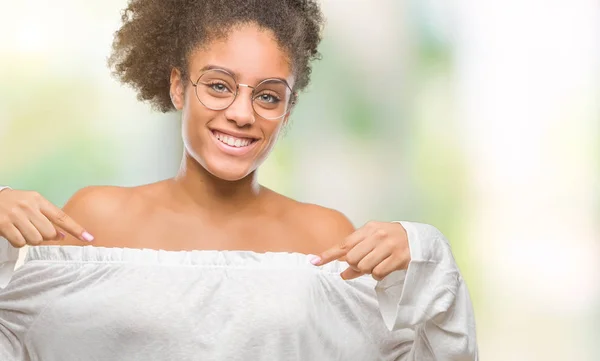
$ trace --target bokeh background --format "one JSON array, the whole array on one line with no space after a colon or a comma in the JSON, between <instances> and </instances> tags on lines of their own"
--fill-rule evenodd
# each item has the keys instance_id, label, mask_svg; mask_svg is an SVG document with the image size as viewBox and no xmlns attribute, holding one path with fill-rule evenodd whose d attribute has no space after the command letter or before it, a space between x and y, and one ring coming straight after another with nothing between
<instances>
[{"instance_id":1,"label":"bokeh background","mask_svg":"<svg viewBox=\"0 0 600 361\"><path fill-rule=\"evenodd\" d=\"M600 5L594 0L445 1L425 0L323 0L328 22L321 50L324 58L315 64L313 83L301 99L286 135L259 174L264 184L291 197L343 210L358 227L369 220L409 220L434 224L448 236L473 298L482 360L496 361L545 360L600 360L600 43ZM178 114L159 114L136 100L134 92L113 80L106 66L111 40L127 1L23 0L1 2L0 16L0 184L38 191L60 206L80 187L100 184L135 185L167 178L176 173L181 153Z\"/></svg>"}]
</instances>

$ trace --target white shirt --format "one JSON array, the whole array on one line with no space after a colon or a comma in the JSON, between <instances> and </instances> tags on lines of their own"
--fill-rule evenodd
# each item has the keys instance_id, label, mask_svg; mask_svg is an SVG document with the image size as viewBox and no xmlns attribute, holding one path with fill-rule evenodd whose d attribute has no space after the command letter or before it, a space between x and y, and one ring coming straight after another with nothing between
<instances>
[{"instance_id":1,"label":"white shirt","mask_svg":"<svg viewBox=\"0 0 600 361\"><path fill-rule=\"evenodd\" d=\"M82 246L40 246L30 248L24 265L16 271L7 287L0 291L0 360L31 361L121 360L286 361L370 360L441 361L477 360L477 350L474 317L468 291L452 256L448 242L436 228L424 224L401 222L408 234L412 259L407 270L394 272L378 283L369 274L347 282L338 275L348 266L339 260L318 268L310 264L307 255L296 253L257 253L245 251L170 251ZM14 254L0 254L0 262L15 262Z\"/></svg>"}]
</instances>

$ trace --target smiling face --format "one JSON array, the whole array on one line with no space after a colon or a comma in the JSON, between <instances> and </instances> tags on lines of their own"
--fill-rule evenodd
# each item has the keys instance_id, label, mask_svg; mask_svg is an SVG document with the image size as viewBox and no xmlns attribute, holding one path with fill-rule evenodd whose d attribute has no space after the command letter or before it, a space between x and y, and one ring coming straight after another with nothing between
<instances>
[{"instance_id":1,"label":"smiling face","mask_svg":"<svg viewBox=\"0 0 600 361\"><path fill-rule=\"evenodd\" d=\"M173 70L171 77L171 93L174 106L182 112L182 133L186 155L194 160L215 177L229 181L239 180L254 172L270 153L282 128L289 116L291 90L294 85L294 77L288 56L279 46L272 32L253 25L245 25L232 28L225 39L216 40L197 49L189 58L189 77L182 78L178 70ZM235 97L236 83L241 84Z\"/></svg>"}]
</instances>

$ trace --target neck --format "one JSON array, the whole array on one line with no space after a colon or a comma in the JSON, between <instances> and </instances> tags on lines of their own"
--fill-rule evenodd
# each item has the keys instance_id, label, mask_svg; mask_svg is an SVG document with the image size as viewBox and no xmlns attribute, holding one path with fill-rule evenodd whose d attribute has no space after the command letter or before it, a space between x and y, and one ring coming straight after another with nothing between
<instances>
[{"instance_id":1,"label":"neck","mask_svg":"<svg viewBox=\"0 0 600 361\"><path fill-rule=\"evenodd\" d=\"M227 181L214 176L195 160L186 152L184 156L177 176L173 179L174 191L176 196L182 203L192 205L204 210L209 210L212 215L217 216L221 214L225 216L230 216L234 213L239 213L252 208L262 193L262 188L258 183L256 171L241 179L236 181Z\"/></svg>"}]
</instances>

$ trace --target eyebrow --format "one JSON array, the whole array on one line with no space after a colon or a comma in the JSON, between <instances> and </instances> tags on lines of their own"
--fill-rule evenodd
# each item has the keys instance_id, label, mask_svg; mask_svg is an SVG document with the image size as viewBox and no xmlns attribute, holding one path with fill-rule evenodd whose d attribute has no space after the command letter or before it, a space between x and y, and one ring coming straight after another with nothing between
<instances>
[{"instance_id":1,"label":"eyebrow","mask_svg":"<svg viewBox=\"0 0 600 361\"><path fill-rule=\"evenodd\" d=\"M232 70L222 66L212 65L213 64L209 64L201 68L199 72L202 73L211 70L222 70L234 76L234 78L237 82L237 73ZM278 77L267 77L269 78L262 79L257 82L259 83L265 80L274 79L279 80L284 82L291 88L289 84L286 79Z\"/></svg>"}]
</instances>

